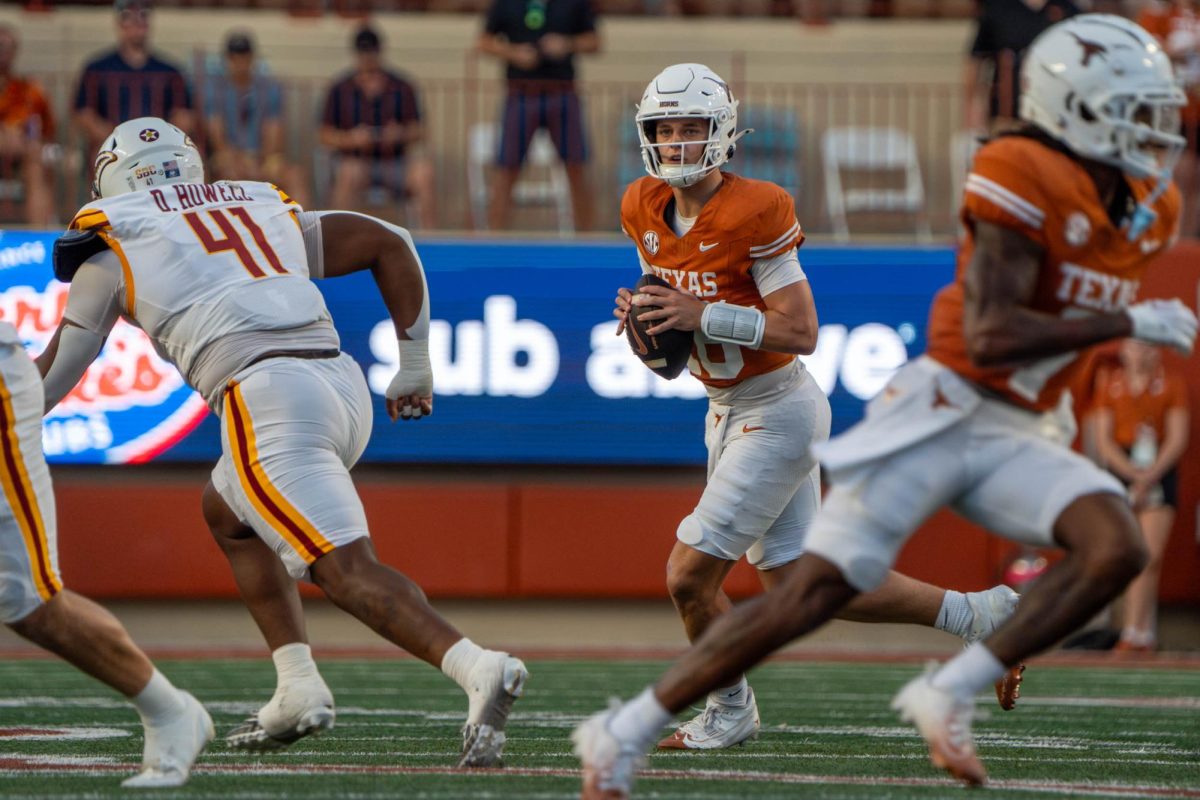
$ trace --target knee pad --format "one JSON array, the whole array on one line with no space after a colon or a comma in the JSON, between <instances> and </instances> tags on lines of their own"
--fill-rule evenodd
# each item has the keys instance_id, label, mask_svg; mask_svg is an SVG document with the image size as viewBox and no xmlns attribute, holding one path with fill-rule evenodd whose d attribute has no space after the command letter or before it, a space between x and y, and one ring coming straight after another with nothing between
<instances>
[{"instance_id":1,"label":"knee pad","mask_svg":"<svg viewBox=\"0 0 1200 800\"><path fill-rule=\"evenodd\" d=\"M678 526L676 534L678 541L702 553L726 560L739 560L744 552L738 551L731 540L716 530L706 525L693 513L685 517Z\"/></svg>"}]
</instances>

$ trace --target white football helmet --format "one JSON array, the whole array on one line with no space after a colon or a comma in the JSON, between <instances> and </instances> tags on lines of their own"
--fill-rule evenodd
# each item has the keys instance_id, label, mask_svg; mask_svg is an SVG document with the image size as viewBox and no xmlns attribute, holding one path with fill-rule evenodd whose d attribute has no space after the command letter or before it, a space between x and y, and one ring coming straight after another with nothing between
<instances>
[{"instance_id":1,"label":"white football helmet","mask_svg":"<svg viewBox=\"0 0 1200 800\"><path fill-rule=\"evenodd\" d=\"M1169 176L1187 141L1180 133L1180 110L1188 101L1175 80L1170 60L1155 38L1136 24L1113 14L1085 14L1067 19L1045 30L1031 45L1022 65L1019 116L1065 144L1076 155L1115 166L1132 177Z\"/></svg>"},{"instance_id":2,"label":"white football helmet","mask_svg":"<svg viewBox=\"0 0 1200 800\"><path fill-rule=\"evenodd\" d=\"M190 137L180 129L160 118L144 117L125 122L117 126L102 144L94 164L93 197L99 199L168 184L204 182L204 169L201 155Z\"/></svg>"},{"instance_id":3,"label":"white football helmet","mask_svg":"<svg viewBox=\"0 0 1200 800\"><path fill-rule=\"evenodd\" d=\"M738 101L734 99L727 83L712 70L702 64L686 63L671 66L662 71L649 83L637 108L636 121L644 165L647 172L674 187L692 186L710 172L728 161L734 155L737 140L750 131L736 131ZM708 120L709 131L702 157L695 164L663 164L658 148L669 146L655 142L655 124L665 118L699 118Z\"/></svg>"}]
</instances>

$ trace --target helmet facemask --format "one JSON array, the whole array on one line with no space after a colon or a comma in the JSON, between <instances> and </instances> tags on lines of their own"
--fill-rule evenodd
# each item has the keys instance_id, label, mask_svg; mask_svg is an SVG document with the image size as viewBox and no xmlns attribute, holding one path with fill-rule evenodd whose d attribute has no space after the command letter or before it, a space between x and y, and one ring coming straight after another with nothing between
<instances>
[{"instance_id":1,"label":"helmet facemask","mask_svg":"<svg viewBox=\"0 0 1200 800\"><path fill-rule=\"evenodd\" d=\"M1080 104L1079 113L1085 122L1098 122L1110 130L1107 146L1099 145L1091 157L1116 167L1134 178L1169 177L1187 145L1186 139L1180 133L1180 110L1186 101L1181 91L1170 92L1146 92L1114 94L1101 99L1096 108Z\"/></svg>"},{"instance_id":2,"label":"helmet facemask","mask_svg":"<svg viewBox=\"0 0 1200 800\"><path fill-rule=\"evenodd\" d=\"M722 122L714 116L705 117L685 116L677 114L663 114L651 117L638 117L638 130L644 164L650 174L660 178L673 187L684 187L693 185L729 159L733 155L734 147L730 145L727 152L723 152L720 129ZM663 119L685 120L696 119L707 125L707 136L702 139L687 139L661 143L657 141L657 126ZM665 152L667 148L679 149L678 162ZM688 158L698 150L698 157Z\"/></svg>"}]
</instances>

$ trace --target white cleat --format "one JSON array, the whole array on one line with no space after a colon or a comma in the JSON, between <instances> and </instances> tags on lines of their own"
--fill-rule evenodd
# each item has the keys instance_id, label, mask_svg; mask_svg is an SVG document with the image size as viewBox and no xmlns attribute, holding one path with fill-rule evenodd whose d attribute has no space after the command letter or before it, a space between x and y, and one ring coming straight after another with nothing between
<instances>
[{"instance_id":1,"label":"white cleat","mask_svg":"<svg viewBox=\"0 0 1200 800\"><path fill-rule=\"evenodd\" d=\"M988 636L1014 613L1019 601L1019 595L1008 586L1000 585L982 592L966 593L965 597L973 615L971 628L966 639L968 646ZM1003 710L1013 710L1020 696L1020 689L1025 669L1025 664L1018 664L1008 670L1004 677L994 685L998 702Z\"/></svg>"},{"instance_id":2,"label":"white cleat","mask_svg":"<svg viewBox=\"0 0 1200 800\"><path fill-rule=\"evenodd\" d=\"M930 681L936 669L931 668L904 686L891 703L891 708L899 713L902 720L913 723L929 746L930 757L933 764L970 785L982 785L986 779L986 770L977 756L971 732L971 724L974 713L974 704L970 698L960 698L949 692L934 687Z\"/></svg>"},{"instance_id":3,"label":"white cleat","mask_svg":"<svg viewBox=\"0 0 1200 800\"><path fill-rule=\"evenodd\" d=\"M680 726L674 733L658 742L657 749L675 749L700 750L729 748L757 737L760 726L760 718L752 688L748 689L747 702L743 707L718 704L708 698L704 710L696 717Z\"/></svg>"},{"instance_id":4,"label":"white cleat","mask_svg":"<svg viewBox=\"0 0 1200 800\"><path fill-rule=\"evenodd\" d=\"M613 699L608 710L594 714L578 726L572 734L575 755L579 757L582 767L582 787L581 800L624 800L630 797L636 771L647 763L644 752L636 743L622 742L611 731L610 724L621 704Z\"/></svg>"},{"instance_id":5,"label":"white cleat","mask_svg":"<svg viewBox=\"0 0 1200 800\"><path fill-rule=\"evenodd\" d=\"M187 782L191 767L206 745L216 735L210 715L194 696L187 692L181 692L184 702L184 709L176 718L164 724L146 727L142 771L137 775L124 780L121 785L127 788L167 788L181 786Z\"/></svg>"},{"instance_id":6,"label":"white cleat","mask_svg":"<svg viewBox=\"0 0 1200 800\"><path fill-rule=\"evenodd\" d=\"M468 717L462 729L463 742L459 767L489 767L501 765L503 750L506 740L505 730L509 714L514 703L523 693L529 672L522 661L505 653L485 651L471 671L468 692L469 704Z\"/></svg>"},{"instance_id":7,"label":"white cleat","mask_svg":"<svg viewBox=\"0 0 1200 800\"><path fill-rule=\"evenodd\" d=\"M279 687L270 701L246 721L226 734L225 739L227 747L254 752L267 752L281 750L304 737L319 734L334 727L335 713L332 694L322 679L318 676L314 679Z\"/></svg>"},{"instance_id":8,"label":"white cleat","mask_svg":"<svg viewBox=\"0 0 1200 800\"><path fill-rule=\"evenodd\" d=\"M965 597L972 614L971 628L966 638L967 644L972 644L988 636L1014 613L1019 601L1019 595L1008 586L999 585L985 591L965 593Z\"/></svg>"}]
</instances>

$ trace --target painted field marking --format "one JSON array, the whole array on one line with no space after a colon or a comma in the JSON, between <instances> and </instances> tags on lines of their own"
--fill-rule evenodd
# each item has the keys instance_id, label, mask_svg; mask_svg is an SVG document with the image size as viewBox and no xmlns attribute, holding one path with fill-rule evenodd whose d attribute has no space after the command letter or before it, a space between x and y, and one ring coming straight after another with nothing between
<instances>
[{"instance_id":1,"label":"painted field marking","mask_svg":"<svg viewBox=\"0 0 1200 800\"><path fill-rule=\"evenodd\" d=\"M283 764L209 765L201 764L192 769L195 775L300 775L311 776L370 775L472 777L483 775L496 778L579 777L579 770L562 768L512 768L463 770L451 767L380 765L318 764L301 765ZM716 780L769 784L862 786L957 787L958 783L949 779L820 775L796 773L770 773L732 770L674 770L652 769L639 772L639 779L686 781ZM1078 795L1083 794L1124 797L1200 798L1200 789L1123 784L1117 784L1017 781L990 781L990 787L1054 795ZM114 763L110 758L37 756L0 753L0 775L56 774L73 773L82 775L127 772L136 769L135 765Z\"/></svg>"}]
</instances>

